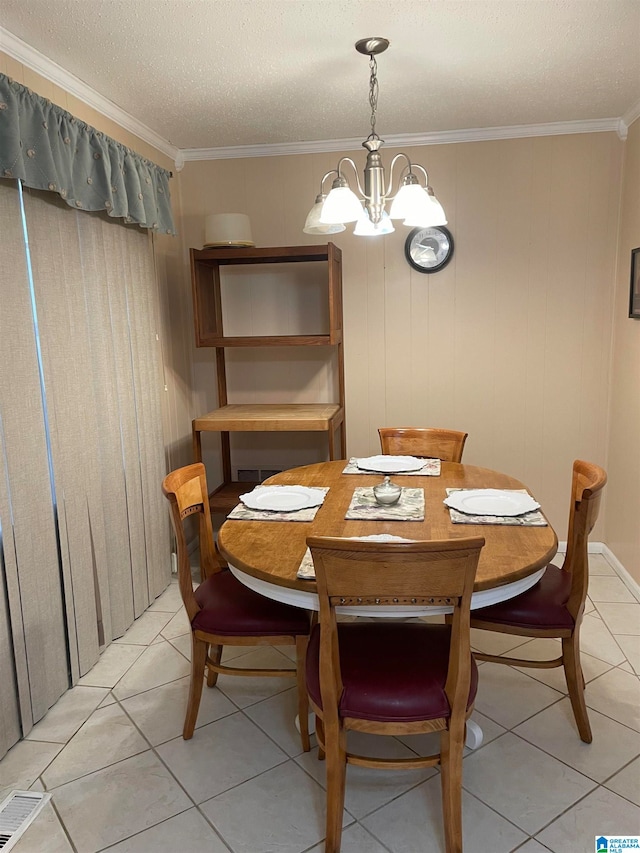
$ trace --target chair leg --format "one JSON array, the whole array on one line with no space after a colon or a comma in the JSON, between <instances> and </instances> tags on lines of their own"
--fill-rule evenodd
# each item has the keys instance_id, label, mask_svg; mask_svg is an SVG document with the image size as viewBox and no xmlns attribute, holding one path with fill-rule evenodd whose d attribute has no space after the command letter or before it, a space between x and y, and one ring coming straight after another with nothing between
<instances>
[{"instance_id":1,"label":"chair leg","mask_svg":"<svg viewBox=\"0 0 640 853\"><path fill-rule=\"evenodd\" d=\"M192 738L198 714L202 691L205 669L207 650L207 643L198 639L192 633L192 649L191 672L189 695L187 709L183 731L183 740L191 739Z\"/></svg>"},{"instance_id":2,"label":"chair leg","mask_svg":"<svg viewBox=\"0 0 640 853\"><path fill-rule=\"evenodd\" d=\"M462 764L464 744L464 720L449 730L443 731L441 735L441 780L443 817L446 853L462 853Z\"/></svg>"},{"instance_id":3,"label":"chair leg","mask_svg":"<svg viewBox=\"0 0 640 853\"><path fill-rule=\"evenodd\" d=\"M298 714L302 747L304 752L310 752L309 721L309 705L306 684L306 657L308 642L308 637L303 635L296 637L296 673L298 697Z\"/></svg>"},{"instance_id":4,"label":"chair leg","mask_svg":"<svg viewBox=\"0 0 640 853\"><path fill-rule=\"evenodd\" d=\"M346 732L340 727L336 734L325 743L326 751L326 793L327 803L326 826L325 853L340 853L344 804L346 772Z\"/></svg>"},{"instance_id":5,"label":"chair leg","mask_svg":"<svg viewBox=\"0 0 640 853\"><path fill-rule=\"evenodd\" d=\"M209 647L209 656L216 665L220 664L221 657L223 649L223 645L217 645L211 644ZM209 667L207 669L207 687L211 688L216 685L219 673Z\"/></svg>"},{"instance_id":6,"label":"chair leg","mask_svg":"<svg viewBox=\"0 0 640 853\"><path fill-rule=\"evenodd\" d=\"M318 752L317 759L322 762L326 757L325 750L322 745L325 741L324 728L324 724L322 719L316 715L315 720L315 725L316 735L318 742Z\"/></svg>"},{"instance_id":7,"label":"chair leg","mask_svg":"<svg viewBox=\"0 0 640 853\"><path fill-rule=\"evenodd\" d=\"M579 734L582 741L586 743L592 743L592 734L584 694L584 677L581 666L579 643L579 629L576 629L571 637L562 639L563 665L570 699Z\"/></svg>"}]
</instances>

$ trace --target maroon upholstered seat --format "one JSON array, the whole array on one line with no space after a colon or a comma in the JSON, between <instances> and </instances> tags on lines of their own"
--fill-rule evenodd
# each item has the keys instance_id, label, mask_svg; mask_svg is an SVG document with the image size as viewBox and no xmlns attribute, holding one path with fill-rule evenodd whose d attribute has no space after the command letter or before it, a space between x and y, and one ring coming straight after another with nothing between
<instances>
[{"instance_id":1,"label":"maroon upholstered seat","mask_svg":"<svg viewBox=\"0 0 640 853\"><path fill-rule=\"evenodd\" d=\"M298 690L298 713L303 751L310 751L308 724L309 710L304 673L310 623L307 611L271 600L251 590L238 581L220 558L214 541L205 470L203 463L195 463L172 471L163 479L162 490L171 507L171 518L176 538L178 561L178 577L180 592L191 627L192 651L189 696L182 737L189 740L194 734L205 674L208 688L214 687L220 673L245 677L288 677L296 679ZM243 647L293 645L296 649L296 666L249 668L221 663L223 648L227 645ZM202 582L194 592L185 524L193 520L198 521L200 566Z\"/></svg>"},{"instance_id":2,"label":"maroon upholstered seat","mask_svg":"<svg viewBox=\"0 0 640 853\"><path fill-rule=\"evenodd\" d=\"M385 722L409 722L449 717L451 710L445 691L448 670L451 630L449 626L408 623L347 623L338 625L341 675L344 688L339 704L340 716ZM307 686L311 700L321 708L319 665L319 645L320 629L317 625L312 632L307 653ZM471 659L471 681L467 709L472 706L477 690L477 665Z\"/></svg>"},{"instance_id":3,"label":"maroon upholstered seat","mask_svg":"<svg viewBox=\"0 0 640 853\"><path fill-rule=\"evenodd\" d=\"M509 634L526 638L556 638L561 640L561 655L553 659L536 659L490 654L478 651L475 655L478 660L520 667L550 668L563 666L569 695L581 739L588 744L593 740L584 696L585 680L581 667L579 637L589 582L588 559L588 537L597 519L602 493L607 480L606 472L596 464L576 459L573 465L567 549L562 569L550 564L539 582L529 590L516 597L492 606L474 610L471 614L471 628Z\"/></svg>"},{"instance_id":4,"label":"maroon upholstered seat","mask_svg":"<svg viewBox=\"0 0 640 853\"><path fill-rule=\"evenodd\" d=\"M473 611L473 618L484 622L516 626L526 629L574 629L574 620L566 606L570 595L572 579L570 573L550 564L541 579L530 589L516 597L485 608L480 608Z\"/></svg>"},{"instance_id":5,"label":"maroon upholstered seat","mask_svg":"<svg viewBox=\"0 0 640 853\"><path fill-rule=\"evenodd\" d=\"M216 634L224 634L230 636L260 636L305 635L309 633L309 617L306 611L266 598L253 591L237 580L229 570L224 570L207 578L194 592L195 601L202 608L195 616L191 623L193 629Z\"/></svg>"}]
</instances>

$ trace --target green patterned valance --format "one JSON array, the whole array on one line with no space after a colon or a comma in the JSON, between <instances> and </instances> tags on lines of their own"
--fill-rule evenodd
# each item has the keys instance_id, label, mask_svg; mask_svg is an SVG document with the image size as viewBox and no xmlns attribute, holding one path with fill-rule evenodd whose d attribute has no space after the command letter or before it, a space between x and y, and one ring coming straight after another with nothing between
<instances>
[{"instance_id":1,"label":"green patterned valance","mask_svg":"<svg viewBox=\"0 0 640 853\"><path fill-rule=\"evenodd\" d=\"M91 211L104 210L111 216L162 233L175 234L169 188L170 173L76 118L64 110L0 73L0 177L20 179L28 187L56 192L73 208Z\"/></svg>"}]
</instances>

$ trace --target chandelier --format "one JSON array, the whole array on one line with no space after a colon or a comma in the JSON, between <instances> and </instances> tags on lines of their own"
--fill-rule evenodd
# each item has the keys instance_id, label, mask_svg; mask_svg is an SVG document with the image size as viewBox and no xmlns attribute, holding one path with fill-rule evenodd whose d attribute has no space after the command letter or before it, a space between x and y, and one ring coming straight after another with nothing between
<instances>
[{"instance_id":1,"label":"chandelier","mask_svg":"<svg viewBox=\"0 0 640 853\"><path fill-rule=\"evenodd\" d=\"M394 232L393 219L402 219L404 225L416 227L442 226L447 223L446 216L429 183L427 171L402 152L395 155L391 162L388 183L385 187L385 173L380 151L384 142L376 132L376 117L378 98L378 88L376 56L387 49L389 42L386 38L374 37L357 41L355 47L358 52L369 57L370 76L369 95L371 132L362 145L368 151L364 171L364 190L361 185L356 163L349 157L340 158L336 168L323 175L319 193L307 217L303 231L309 234L334 234L345 230L345 223L355 222L354 234L368 237ZM351 189L343 170L348 163L354 171L359 196ZM399 161L405 162L398 176L399 185L394 193L393 186L394 168ZM335 175L328 195L324 190L325 181ZM420 182L416 172L423 176L424 186ZM387 202L391 202L390 209L386 210Z\"/></svg>"}]
</instances>

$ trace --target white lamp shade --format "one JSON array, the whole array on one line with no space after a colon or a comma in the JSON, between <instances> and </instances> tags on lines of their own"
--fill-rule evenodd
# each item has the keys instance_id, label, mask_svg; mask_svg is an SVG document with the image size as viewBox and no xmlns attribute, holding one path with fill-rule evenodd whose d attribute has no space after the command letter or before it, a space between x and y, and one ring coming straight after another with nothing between
<instances>
[{"instance_id":1,"label":"white lamp shade","mask_svg":"<svg viewBox=\"0 0 640 853\"><path fill-rule=\"evenodd\" d=\"M441 204L435 196L436 195L430 195L431 205L435 212L432 214L437 217L437 221L433 224L438 225L447 225L447 220L446 215L443 208Z\"/></svg>"},{"instance_id":2,"label":"white lamp shade","mask_svg":"<svg viewBox=\"0 0 640 853\"><path fill-rule=\"evenodd\" d=\"M447 225L447 219L441 204L438 201L434 195L430 195L427 191L417 186L407 188L419 190L422 194L422 199L416 193L412 200L412 204L408 206L404 219L404 225L414 227L429 227Z\"/></svg>"},{"instance_id":3,"label":"white lamp shade","mask_svg":"<svg viewBox=\"0 0 640 853\"><path fill-rule=\"evenodd\" d=\"M205 247L227 246L246 247L251 247L255 246L252 236L250 220L247 215L236 213L222 213L205 216Z\"/></svg>"},{"instance_id":4,"label":"white lamp shade","mask_svg":"<svg viewBox=\"0 0 640 853\"><path fill-rule=\"evenodd\" d=\"M391 206L390 213L391 218L419 220L424 219L427 225L426 220L430 218L431 211L430 204L430 199L425 189L417 184L401 186ZM423 224L422 221L418 224Z\"/></svg>"},{"instance_id":5,"label":"white lamp shade","mask_svg":"<svg viewBox=\"0 0 640 853\"><path fill-rule=\"evenodd\" d=\"M360 201L354 192L347 187L336 187L330 191L323 205L320 217L320 223L325 225L344 224L344 223L358 220L362 214L362 207Z\"/></svg>"},{"instance_id":6,"label":"white lamp shade","mask_svg":"<svg viewBox=\"0 0 640 853\"><path fill-rule=\"evenodd\" d=\"M306 220L303 232L309 234L331 234L338 233L345 230L344 224L322 224L320 220L321 211L324 203L320 201L314 204L309 213Z\"/></svg>"},{"instance_id":7,"label":"white lamp shade","mask_svg":"<svg viewBox=\"0 0 640 853\"><path fill-rule=\"evenodd\" d=\"M365 208L357 222L353 233L358 236L377 236L391 233L395 231L392 221L387 213L383 212L381 221L373 225Z\"/></svg>"}]
</instances>

